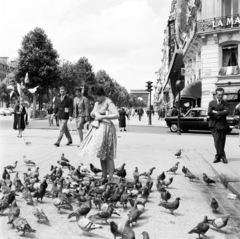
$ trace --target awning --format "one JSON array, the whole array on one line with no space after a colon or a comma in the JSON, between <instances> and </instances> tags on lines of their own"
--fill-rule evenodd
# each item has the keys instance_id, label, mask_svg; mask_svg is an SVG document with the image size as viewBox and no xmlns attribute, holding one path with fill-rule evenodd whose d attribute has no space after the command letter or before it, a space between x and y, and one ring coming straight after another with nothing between
<instances>
[{"instance_id":1,"label":"awning","mask_svg":"<svg viewBox=\"0 0 240 239\"><path fill-rule=\"evenodd\" d=\"M186 86L181 92L181 98L189 98L194 99L201 98L202 94L202 82L200 81L196 81Z\"/></svg>"}]
</instances>

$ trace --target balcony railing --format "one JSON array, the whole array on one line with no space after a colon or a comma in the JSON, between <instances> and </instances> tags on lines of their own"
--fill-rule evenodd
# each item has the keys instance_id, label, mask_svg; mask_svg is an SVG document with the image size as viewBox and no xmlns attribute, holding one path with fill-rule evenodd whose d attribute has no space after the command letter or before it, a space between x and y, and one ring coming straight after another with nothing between
<instances>
[{"instance_id":1,"label":"balcony railing","mask_svg":"<svg viewBox=\"0 0 240 239\"><path fill-rule=\"evenodd\" d=\"M236 15L227 16L223 17L214 18L203 20L198 21L197 24L197 32L200 33L216 31L222 30L224 29L239 28L240 24L240 14L236 14Z\"/></svg>"}]
</instances>

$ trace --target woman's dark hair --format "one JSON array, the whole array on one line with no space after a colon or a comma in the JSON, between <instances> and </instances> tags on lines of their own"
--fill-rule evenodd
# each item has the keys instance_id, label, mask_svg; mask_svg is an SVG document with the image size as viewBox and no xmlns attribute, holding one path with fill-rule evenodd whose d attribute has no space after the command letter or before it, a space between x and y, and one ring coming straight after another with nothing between
<instances>
[{"instance_id":1,"label":"woman's dark hair","mask_svg":"<svg viewBox=\"0 0 240 239\"><path fill-rule=\"evenodd\" d=\"M103 96L107 96L106 95L103 85L95 85L91 87L90 92L91 95Z\"/></svg>"},{"instance_id":2,"label":"woman's dark hair","mask_svg":"<svg viewBox=\"0 0 240 239\"><path fill-rule=\"evenodd\" d=\"M82 92L82 88L78 87L77 88L76 87L74 91L76 94L76 91Z\"/></svg>"}]
</instances>

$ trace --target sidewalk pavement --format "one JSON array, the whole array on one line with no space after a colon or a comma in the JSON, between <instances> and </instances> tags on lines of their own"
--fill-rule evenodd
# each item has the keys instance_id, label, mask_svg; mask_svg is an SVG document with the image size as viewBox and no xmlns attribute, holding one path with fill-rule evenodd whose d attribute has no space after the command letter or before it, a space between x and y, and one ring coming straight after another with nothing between
<instances>
[{"instance_id":1,"label":"sidewalk pavement","mask_svg":"<svg viewBox=\"0 0 240 239\"><path fill-rule=\"evenodd\" d=\"M240 238L239 231L235 229L240 225L240 204L238 200L228 200L227 197L228 192L221 186L212 170L219 176L224 178L225 185L230 189L232 185L236 189L239 197L240 160L239 156L240 152L238 137L228 137L226 144L226 153L228 156L229 164L213 164L214 152L213 140L210 134L198 136L189 134L182 134L181 136L174 134L143 134L127 132L117 132L118 139L117 158L115 162L116 167L120 166L123 162L126 163L127 174L127 178L132 178L132 172L137 165L140 172L146 171L153 166L157 167L153 174L153 180L164 170L165 171L174 165L177 161L174 154L178 149L182 149L182 156L178 159L180 166L177 175L167 173L167 177L174 176L174 181L173 186L169 189L172 195L172 202L178 195L182 199L180 207L176 212L175 218L164 209L158 206L159 200L159 193L156 191L154 182L153 191L146 206L146 210L139 221L138 226L133 227L137 238L142 238L141 233L144 230L148 231L151 239L159 238L170 239L178 237L180 239L190 239L195 237L186 233L201 221L204 215L208 215L210 219L217 217L211 211L209 204L213 196L217 198L221 205L219 210L221 215L231 214L231 219L226 229L228 233L224 234L211 230L206 234L211 237L219 239L228 238ZM78 136L76 131L71 132L74 144L71 146L65 146L67 140L64 138L59 148L54 147L53 145L59 133L57 130L26 129L23 134L23 138L16 138L16 131L8 130L1 131L0 142L0 147L1 155L0 168L17 160L19 161L18 169L20 175L26 171L27 167L22 161L22 156L25 155L30 159L35 161L40 168L40 175L44 175L49 172L50 165L55 164L63 152L74 166L82 162L87 166L91 161L96 167L100 167L99 161L90 159L80 159L77 153ZM37 223L28 206L24 206L24 202L20 202L21 208L21 215L27 218L33 228L37 230L36 236L30 236L31 238L48 239L78 238L81 231L77 226L75 220L68 220L65 213L58 215L50 200L45 198L44 202L40 205L48 216L52 226L47 226L44 224ZM7 217L1 217L0 223L1 227L0 238L20 238L7 224ZM184 164L187 167L201 179L200 182L192 183L187 179L182 176L181 169ZM204 171L208 176L217 180L217 185L214 187L207 187L202 181L202 174ZM112 238L109 228L104 226L104 229L95 231L94 238ZM124 222L126 219L126 211L121 208L121 218L113 217L113 220L117 222ZM31 146L27 146L24 139L31 142ZM88 238L86 235L81 238ZM97 212L94 208L92 212Z\"/></svg>"}]
</instances>

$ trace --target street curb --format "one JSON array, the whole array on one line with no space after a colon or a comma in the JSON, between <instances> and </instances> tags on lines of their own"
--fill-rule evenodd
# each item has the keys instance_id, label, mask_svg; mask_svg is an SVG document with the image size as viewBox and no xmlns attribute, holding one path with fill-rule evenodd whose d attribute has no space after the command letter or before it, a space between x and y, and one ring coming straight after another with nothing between
<instances>
[{"instance_id":1,"label":"street curb","mask_svg":"<svg viewBox=\"0 0 240 239\"><path fill-rule=\"evenodd\" d=\"M216 170L204 157L202 157L205 161L212 169L214 172L219 178L221 182L225 187L226 188L232 193L236 195L237 195L238 200L240 200L240 191L234 187L235 186L231 184L235 182L232 182L228 181L226 177L225 177Z\"/></svg>"}]
</instances>

